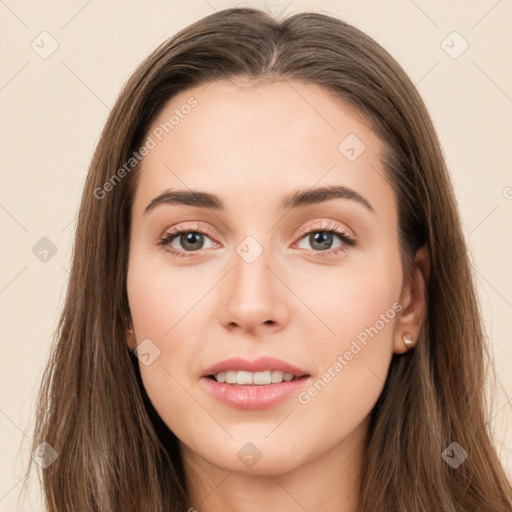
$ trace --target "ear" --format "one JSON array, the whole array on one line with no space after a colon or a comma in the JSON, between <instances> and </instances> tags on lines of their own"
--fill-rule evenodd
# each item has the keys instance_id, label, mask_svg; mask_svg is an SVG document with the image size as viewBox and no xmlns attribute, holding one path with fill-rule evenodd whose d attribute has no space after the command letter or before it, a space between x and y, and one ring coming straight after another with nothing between
<instances>
[{"instance_id":1,"label":"ear","mask_svg":"<svg viewBox=\"0 0 512 512\"><path fill-rule=\"evenodd\" d=\"M423 245L417 252L414 258L414 268L410 276L404 283L399 301L402 307L397 317L397 321L395 325L394 353L401 354L408 350L404 342L403 337L404 333L410 333L415 341L418 338L424 318L426 314L426 302L425 298L426 286L430 273L430 254L427 246Z\"/></svg>"}]
</instances>

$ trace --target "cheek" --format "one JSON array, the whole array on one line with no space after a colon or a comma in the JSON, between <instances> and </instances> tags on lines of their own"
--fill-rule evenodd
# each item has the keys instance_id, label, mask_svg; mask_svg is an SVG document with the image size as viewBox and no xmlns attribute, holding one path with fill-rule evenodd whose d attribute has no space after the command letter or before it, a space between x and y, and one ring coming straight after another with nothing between
<instances>
[{"instance_id":1,"label":"cheek","mask_svg":"<svg viewBox=\"0 0 512 512\"><path fill-rule=\"evenodd\" d=\"M398 256L381 259L379 264L369 265L362 271L360 267L352 272L346 268L324 280L315 279L316 289L311 282L305 281L303 293L310 298L308 303L322 320L324 335L315 337L313 357L317 362L317 372L311 386L297 396L298 402L310 413L308 421L325 422L327 429L339 434L344 427L349 431L361 422L371 411L383 388L393 353L394 327L402 306L398 302L401 286L401 266Z\"/></svg>"},{"instance_id":2,"label":"cheek","mask_svg":"<svg viewBox=\"0 0 512 512\"><path fill-rule=\"evenodd\" d=\"M308 333L308 343L314 345L315 351L325 365L331 362L328 358L348 350L353 340L357 339L361 346L365 346L365 355L357 359L364 359L379 350L385 352L392 349L392 329L401 306L397 302L400 296L402 276L399 254L390 249L389 254L383 251L350 264L327 268L316 272L302 272L302 277L294 283L294 290L312 314L297 315L296 321L302 324L302 331ZM378 342L369 344L374 339Z\"/></svg>"},{"instance_id":3,"label":"cheek","mask_svg":"<svg viewBox=\"0 0 512 512\"><path fill-rule=\"evenodd\" d=\"M144 387L153 405L170 428L181 435L180 420L185 412L190 419L194 414L190 407L192 397L185 391L194 375L191 362L195 361L202 336L200 319L205 317L201 313L208 301L200 300L208 291L206 280L200 280L198 284L190 285L190 273L180 272L177 268L171 272L164 258L152 258L142 251L139 256L135 250L130 257L127 279L127 294L137 343L151 354L146 360L139 355L139 368Z\"/></svg>"},{"instance_id":4,"label":"cheek","mask_svg":"<svg viewBox=\"0 0 512 512\"><path fill-rule=\"evenodd\" d=\"M190 273L182 272L177 268L170 271L169 264L163 256L155 257L142 252L138 254L135 252L131 255L127 278L127 294L134 327L139 342L145 338L160 340L160 343L169 343L175 336L175 331L179 329L181 324L197 305L205 291L200 283L190 284Z\"/></svg>"}]
</instances>

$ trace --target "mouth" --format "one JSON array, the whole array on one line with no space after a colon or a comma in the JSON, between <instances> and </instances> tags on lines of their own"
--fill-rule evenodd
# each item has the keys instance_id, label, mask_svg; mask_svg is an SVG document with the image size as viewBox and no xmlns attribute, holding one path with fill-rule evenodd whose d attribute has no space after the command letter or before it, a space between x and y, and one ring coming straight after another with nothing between
<instances>
[{"instance_id":1,"label":"mouth","mask_svg":"<svg viewBox=\"0 0 512 512\"><path fill-rule=\"evenodd\" d=\"M258 410L272 408L290 398L308 385L311 375L307 372L285 361L266 356L250 362L237 356L213 365L205 370L201 376L201 381L207 391L223 403L236 408Z\"/></svg>"},{"instance_id":2,"label":"mouth","mask_svg":"<svg viewBox=\"0 0 512 512\"><path fill-rule=\"evenodd\" d=\"M296 366L285 361L268 356L264 356L252 361L243 358L238 355L212 365L203 371L201 377L207 377L221 383L237 385L266 385L297 380L305 376L309 376L308 372Z\"/></svg>"}]
</instances>

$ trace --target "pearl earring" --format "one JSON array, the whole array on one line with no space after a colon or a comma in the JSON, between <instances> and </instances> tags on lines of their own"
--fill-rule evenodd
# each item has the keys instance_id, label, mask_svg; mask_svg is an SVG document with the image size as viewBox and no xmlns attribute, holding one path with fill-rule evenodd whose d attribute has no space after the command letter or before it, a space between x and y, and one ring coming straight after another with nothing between
<instances>
[{"instance_id":1,"label":"pearl earring","mask_svg":"<svg viewBox=\"0 0 512 512\"><path fill-rule=\"evenodd\" d=\"M407 333L404 333L403 338L403 340L407 348L407 349L411 349L415 344L416 343L411 334Z\"/></svg>"}]
</instances>

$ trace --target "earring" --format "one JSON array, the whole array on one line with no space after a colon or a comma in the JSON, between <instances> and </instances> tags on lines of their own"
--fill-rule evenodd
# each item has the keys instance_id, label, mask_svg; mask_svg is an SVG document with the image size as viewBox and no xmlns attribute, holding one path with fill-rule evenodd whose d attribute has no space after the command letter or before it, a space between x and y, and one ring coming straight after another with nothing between
<instances>
[{"instance_id":1,"label":"earring","mask_svg":"<svg viewBox=\"0 0 512 512\"><path fill-rule=\"evenodd\" d=\"M130 326L127 330L132 336L134 332L133 329L133 325L131 321L130 322ZM134 349L130 348L130 352L135 355L136 355L136 346ZM132 337L134 337L133 335Z\"/></svg>"},{"instance_id":2,"label":"earring","mask_svg":"<svg viewBox=\"0 0 512 512\"><path fill-rule=\"evenodd\" d=\"M404 333L403 338L403 340L407 348L407 349L411 349L415 344L416 343L413 337L410 333Z\"/></svg>"}]
</instances>

